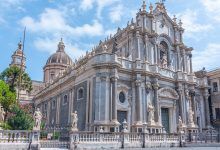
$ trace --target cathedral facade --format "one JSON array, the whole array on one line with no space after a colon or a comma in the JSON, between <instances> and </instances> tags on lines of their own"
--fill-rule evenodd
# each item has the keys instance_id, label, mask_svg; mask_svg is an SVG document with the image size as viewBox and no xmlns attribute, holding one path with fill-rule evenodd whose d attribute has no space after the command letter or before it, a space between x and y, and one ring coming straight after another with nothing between
<instances>
[{"instance_id":1,"label":"cathedral facade","mask_svg":"<svg viewBox=\"0 0 220 150\"><path fill-rule=\"evenodd\" d=\"M131 20L124 29L118 28L117 33L113 36L108 37L83 57L74 62L71 59L65 52L65 46L62 40L59 42L57 52L49 58L44 68L44 80L46 87L34 97L34 106L40 108L45 119L47 126L53 127L58 126L65 127L69 127L71 122L71 113L77 111L78 117L78 127L80 131L91 131L120 132L122 129L122 122L127 121L129 132L142 132L145 128L151 133L158 133L164 130L168 133L177 133L179 124L187 131L192 131L197 132L207 128L210 124L208 102L208 88L207 79L202 76L195 77L192 67L192 52L193 48L186 46L183 42L183 33L182 22L178 21L175 16L172 20L167 14L166 9L163 3L157 3L155 8L151 5L146 10L146 4L144 2L137 15L135 20Z\"/></svg>"}]
</instances>

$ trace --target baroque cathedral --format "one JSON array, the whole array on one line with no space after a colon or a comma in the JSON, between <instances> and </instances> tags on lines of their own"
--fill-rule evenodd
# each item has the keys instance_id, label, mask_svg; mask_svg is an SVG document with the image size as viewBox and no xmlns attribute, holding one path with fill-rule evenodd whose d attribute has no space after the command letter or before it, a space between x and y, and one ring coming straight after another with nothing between
<instances>
[{"instance_id":1,"label":"baroque cathedral","mask_svg":"<svg viewBox=\"0 0 220 150\"><path fill-rule=\"evenodd\" d=\"M210 120L208 98L208 85L206 76L198 76L193 72L192 63L192 52L193 48L186 46L183 42L183 35L184 31L181 20L178 22L176 17L172 18L168 15L164 4L160 2L156 4L155 9L151 4L147 10L145 2L136 14L136 19L130 21L124 29L118 28L117 33L113 36L108 37L84 56L73 62L69 56L65 53L65 46L62 40L59 43L56 53L49 57L44 68L44 82L45 86L34 98L34 104L36 108L40 108L48 127L69 127L71 122L71 113L77 111L78 117L78 127L80 131L87 131L120 132L124 121L128 122L128 130L131 132L142 132L146 127L150 133L159 133L165 131L168 133L174 133L178 132L178 126L181 122L185 131L198 132L210 127Z\"/></svg>"}]
</instances>

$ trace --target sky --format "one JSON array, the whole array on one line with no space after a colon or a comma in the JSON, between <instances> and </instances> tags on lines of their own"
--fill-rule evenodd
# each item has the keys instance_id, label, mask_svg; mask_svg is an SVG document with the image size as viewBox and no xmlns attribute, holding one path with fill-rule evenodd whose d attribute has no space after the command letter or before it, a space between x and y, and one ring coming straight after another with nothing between
<instances>
[{"instance_id":1,"label":"sky","mask_svg":"<svg viewBox=\"0 0 220 150\"><path fill-rule=\"evenodd\" d=\"M61 38L62 37L66 47L66 51L70 56L74 60L86 53L86 51L89 51L102 40L116 31L118 27L122 28L126 27L128 21L130 21L132 17L135 18L137 12L142 4L142 0L0 0L0 72L7 68L11 61L11 56L17 48L17 44L23 36L24 27L26 26L26 37L24 50L26 57L27 72L33 80L43 80L43 68L49 56L57 50L57 45ZM173 15L182 20L185 29L184 36L184 43L189 47L193 47L193 66L194 70L201 70L204 66L207 70L211 70L220 67L220 9L220 0L166 0L165 5L168 13L173 19ZM159 0L146 0L148 8L150 3L154 4Z\"/></svg>"}]
</instances>

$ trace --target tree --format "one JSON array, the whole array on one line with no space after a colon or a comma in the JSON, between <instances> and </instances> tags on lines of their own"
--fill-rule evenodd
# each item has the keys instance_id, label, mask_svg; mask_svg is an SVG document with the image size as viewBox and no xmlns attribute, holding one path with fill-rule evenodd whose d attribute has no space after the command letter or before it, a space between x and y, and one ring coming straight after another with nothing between
<instances>
[{"instance_id":1,"label":"tree","mask_svg":"<svg viewBox=\"0 0 220 150\"><path fill-rule=\"evenodd\" d=\"M27 113L21 108L17 105L13 105L11 109L10 108L10 113L11 111L12 115L8 120L8 125L14 130L31 130L33 128L34 122L33 117L29 114Z\"/></svg>"},{"instance_id":2,"label":"tree","mask_svg":"<svg viewBox=\"0 0 220 150\"><path fill-rule=\"evenodd\" d=\"M15 66L10 66L10 67L6 69L1 73L0 78L2 80L6 82L9 86L11 91L15 92L16 90L16 88L20 87L20 90L25 90L29 92L32 90L32 82L28 74L21 70L19 67Z\"/></svg>"},{"instance_id":3,"label":"tree","mask_svg":"<svg viewBox=\"0 0 220 150\"><path fill-rule=\"evenodd\" d=\"M7 115L11 105L16 103L16 96L15 92L10 91L10 88L9 87L4 81L0 80L0 102L4 109L6 113L5 114L5 118L4 116L5 120L7 117Z\"/></svg>"}]
</instances>

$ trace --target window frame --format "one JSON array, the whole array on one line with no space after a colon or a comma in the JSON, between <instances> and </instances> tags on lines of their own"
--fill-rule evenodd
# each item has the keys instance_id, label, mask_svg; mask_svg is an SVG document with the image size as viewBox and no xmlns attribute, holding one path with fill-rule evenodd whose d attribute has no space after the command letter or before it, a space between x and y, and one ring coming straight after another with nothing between
<instances>
[{"instance_id":1,"label":"window frame","mask_svg":"<svg viewBox=\"0 0 220 150\"><path fill-rule=\"evenodd\" d=\"M68 95L66 93L63 97L62 103L63 105L67 105L68 103ZM65 99L66 97L66 101L65 103Z\"/></svg>"},{"instance_id":2,"label":"window frame","mask_svg":"<svg viewBox=\"0 0 220 150\"><path fill-rule=\"evenodd\" d=\"M81 87L77 90L77 100L80 100L84 98L84 89L85 88ZM82 97L79 97L79 93L81 89L82 91Z\"/></svg>"}]
</instances>

